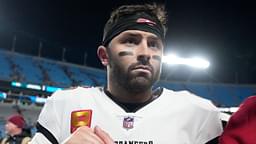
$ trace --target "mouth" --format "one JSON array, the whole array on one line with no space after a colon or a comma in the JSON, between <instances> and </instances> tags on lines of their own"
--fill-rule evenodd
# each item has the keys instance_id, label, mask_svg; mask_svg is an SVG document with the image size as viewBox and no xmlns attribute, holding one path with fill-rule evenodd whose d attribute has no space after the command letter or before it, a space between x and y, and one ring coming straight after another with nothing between
<instances>
[{"instance_id":1,"label":"mouth","mask_svg":"<svg viewBox=\"0 0 256 144\"><path fill-rule=\"evenodd\" d=\"M144 72L148 73L152 73L152 68L149 66L143 65L139 65L135 67L131 70Z\"/></svg>"}]
</instances>

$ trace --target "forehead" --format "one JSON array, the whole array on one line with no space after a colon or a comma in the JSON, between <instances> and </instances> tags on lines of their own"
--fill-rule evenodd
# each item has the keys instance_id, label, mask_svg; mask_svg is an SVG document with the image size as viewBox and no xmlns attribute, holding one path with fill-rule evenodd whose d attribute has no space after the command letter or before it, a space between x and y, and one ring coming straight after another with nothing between
<instances>
[{"instance_id":1,"label":"forehead","mask_svg":"<svg viewBox=\"0 0 256 144\"><path fill-rule=\"evenodd\" d=\"M10 126L17 126L15 124L9 121L5 122Z\"/></svg>"}]
</instances>

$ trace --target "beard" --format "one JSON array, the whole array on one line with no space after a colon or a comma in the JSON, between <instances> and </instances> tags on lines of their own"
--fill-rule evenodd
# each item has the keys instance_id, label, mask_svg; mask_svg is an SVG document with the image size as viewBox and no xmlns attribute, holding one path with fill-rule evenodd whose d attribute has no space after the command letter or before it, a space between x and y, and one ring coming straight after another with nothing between
<instances>
[{"instance_id":1,"label":"beard","mask_svg":"<svg viewBox=\"0 0 256 144\"><path fill-rule=\"evenodd\" d=\"M110 60L111 74L111 79L115 82L116 86L124 88L127 92L133 93L135 94L145 92L152 88L153 84L159 79L160 75L160 68L156 71L154 71L154 69L151 64L144 65L139 62L131 64L127 70L120 62L112 60ZM134 67L138 66L140 65L150 67L151 71L151 74L147 74L138 72L139 73L133 72Z\"/></svg>"}]
</instances>

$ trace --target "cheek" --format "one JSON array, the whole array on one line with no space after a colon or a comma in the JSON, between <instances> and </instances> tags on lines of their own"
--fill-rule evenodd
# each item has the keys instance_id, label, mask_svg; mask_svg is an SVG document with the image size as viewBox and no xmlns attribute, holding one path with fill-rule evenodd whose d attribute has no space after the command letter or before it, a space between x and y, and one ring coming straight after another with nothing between
<instances>
[{"instance_id":1,"label":"cheek","mask_svg":"<svg viewBox=\"0 0 256 144\"><path fill-rule=\"evenodd\" d=\"M112 57L111 56L110 63L112 63L113 66L119 67L119 69L124 69L122 70L128 69L128 68L130 64L132 59L130 59L130 56L120 56L116 55Z\"/></svg>"},{"instance_id":2,"label":"cheek","mask_svg":"<svg viewBox=\"0 0 256 144\"><path fill-rule=\"evenodd\" d=\"M128 57L124 57L119 60L121 61L125 64L128 65L132 63L136 63L137 61L135 57L133 56L126 56Z\"/></svg>"},{"instance_id":3,"label":"cheek","mask_svg":"<svg viewBox=\"0 0 256 144\"><path fill-rule=\"evenodd\" d=\"M116 54L114 57L115 57L114 59L116 63L118 63L123 67L127 67L132 63L133 63L137 62L137 58L136 57L132 51L121 51L121 52L130 53L127 55L120 55L120 52Z\"/></svg>"},{"instance_id":4,"label":"cheek","mask_svg":"<svg viewBox=\"0 0 256 144\"><path fill-rule=\"evenodd\" d=\"M8 125L5 127L7 131L8 131L12 128Z\"/></svg>"},{"instance_id":5,"label":"cheek","mask_svg":"<svg viewBox=\"0 0 256 144\"><path fill-rule=\"evenodd\" d=\"M161 69L162 64L161 59L161 57L160 57L156 59L152 58L151 66L152 65L154 67L155 71L159 71L157 70Z\"/></svg>"},{"instance_id":6,"label":"cheek","mask_svg":"<svg viewBox=\"0 0 256 144\"><path fill-rule=\"evenodd\" d=\"M153 63L153 65L156 69L156 70L161 68L161 63L159 61L155 61L155 63Z\"/></svg>"}]
</instances>

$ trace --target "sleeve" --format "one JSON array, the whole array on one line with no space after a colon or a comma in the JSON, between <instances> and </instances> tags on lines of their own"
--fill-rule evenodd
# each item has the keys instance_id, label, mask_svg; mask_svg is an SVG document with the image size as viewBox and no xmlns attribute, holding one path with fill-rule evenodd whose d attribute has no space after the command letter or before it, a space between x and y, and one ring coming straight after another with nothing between
<instances>
[{"instance_id":1,"label":"sleeve","mask_svg":"<svg viewBox=\"0 0 256 144\"><path fill-rule=\"evenodd\" d=\"M235 144L242 143L244 144L256 142L256 135L255 131L256 127L256 96L250 96L252 97L248 97L240 106L237 112L233 113L231 117L228 122L227 126L225 127L224 131L219 140L220 144Z\"/></svg>"},{"instance_id":2,"label":"sleeve","mask_svg":"<svg viewBox=\"0 0 256 144\"><path fill-rule=\"evenodd\" d=\"M58 143L60 135L60 118L59 114L62 112L57 112L56 109L56 101L54 98L54 96L56 96L58 92L57 92L48 98L39 116L38 121L36 126L37 128L37 132L40 133L39 139L41 139L43 137L47 138L51 143L56 144ZM37 136L32 139L38 139L38 136Z\"/></svg>"},{"instance_id":3,"label":"sleeve","mask_svg":"<svg viewBox=\"0 0 256 144\"><path fill-rule=\"evenodd\" d=\"M221 135L221 134L223 130L221 121L220 117L220 113L217 109L215 110L208 111L208 115L207 113L206 116L205 120L202 124L198 132L198 136L196 142L198 144L204 144Z\"/></svg>"}]
</instances>

